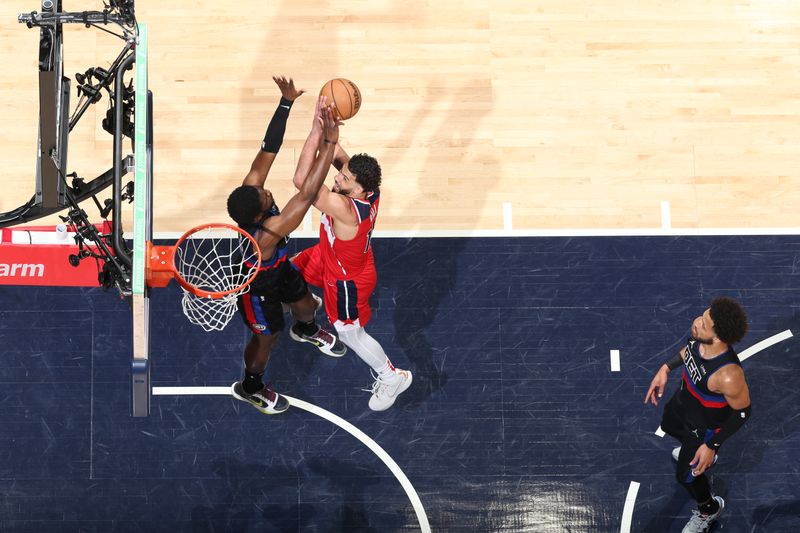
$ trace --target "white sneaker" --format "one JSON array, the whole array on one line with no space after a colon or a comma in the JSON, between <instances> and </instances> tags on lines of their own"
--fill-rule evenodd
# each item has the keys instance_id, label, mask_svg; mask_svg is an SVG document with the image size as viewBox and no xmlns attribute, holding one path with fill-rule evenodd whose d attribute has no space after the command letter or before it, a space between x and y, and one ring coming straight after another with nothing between
<instances>
[{"instance_id":1,"label":"white sneaker","mask_svg":"<svg viewBox=\"0 0 800 533\"><path fill-rule=\"evenodd\" d=\"M681 448L680 446L675 448L672 451L672 455L673 459L677 462L679 460L679 456ZM712 466L716 463L718 458L718 454L715 454L712 464Z\"/></svg>"},{"instance_id":2,"label":"white sneaker","mask_svg":"<svg viewBox=\"0 0 800 533\"><path fill-rule=\"evenodd\" d=\"M394 368L394 372L398 379L391 380L391 382L387 382L379 378L374 382L371 390L372 394L368 404L370 409L374 411L384 411L393 405L399 395L403 392L408 389L412 382L413 377L410 371L398 369Z\"/></svg>"},{"instance_id":3,"label":"white sneaker","mask_svg":"<svg viewBox=\"0 0 800 533\"><path fill-rule=\"evenodd\" d=\"M698 510L692 510L693 515L682 531L682 533L704 533L708 531L710 526L718 517L722 512L725 506L724 500L719 496L712 497L718 502L719 508L716 513L709 515L704 515Z\"/></svg>"}]
</instances>

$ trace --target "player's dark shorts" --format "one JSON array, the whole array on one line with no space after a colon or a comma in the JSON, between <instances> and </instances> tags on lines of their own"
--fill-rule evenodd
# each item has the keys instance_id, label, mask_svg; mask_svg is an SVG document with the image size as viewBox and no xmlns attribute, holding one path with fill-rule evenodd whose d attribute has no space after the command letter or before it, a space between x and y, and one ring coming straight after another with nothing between
<instances>
[{"instance_id":1,"label":"player's dark shorts","mask_svg":"<svg viewBox=\"0 0 800 533\"><path fill-rule=\"evenodd\" d=\"M308 293L308 287L301 273L288 261L284 261L272 270L260 272L251 285L249 291L239 296L237 303L238 309L245 323L253 333L267 335L279 332L284 329L285 325L284 315L281 303L293 303L303 298Z\"/></svg>"},{"instance_id":2,"label":"player's dark shorts","mask_svg":"<svg viewBox=\"0 0 800 533\"><path fill-rule=\"evenodd\" d=\"M676 476L679 482L690 483L694 481L691 471L690 463L699 447L710 440L718 429L711 428L687 407L681 400L681 391L677 389L664 408L661 424L661 429L681 442L681 449L676 470Z\"/></svg>"}]
</instances>

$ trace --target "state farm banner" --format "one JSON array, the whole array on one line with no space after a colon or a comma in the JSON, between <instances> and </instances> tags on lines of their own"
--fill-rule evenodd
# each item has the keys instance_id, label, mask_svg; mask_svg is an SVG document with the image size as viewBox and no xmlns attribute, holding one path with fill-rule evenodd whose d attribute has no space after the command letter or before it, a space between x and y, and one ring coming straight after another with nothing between
<instances>
[{"instance_id":1,"label":"state farm banner","mask_svg":"<svg viewBox=\"0 0 800 533\"><path fill-rule=\"evenodd\" d=\"M69 263L69 256L78 253L78 246L75 242L73 233L67 230L66 226L13 227L0 230L0 285L74 286L99 287L98 273L102 266L94 258L84 258L75 268ZM96 225L102 234L111 233L111 223L106 222ZM91 243L87 243L86 248L93 250Z\"/></svg>"}]
</instances>

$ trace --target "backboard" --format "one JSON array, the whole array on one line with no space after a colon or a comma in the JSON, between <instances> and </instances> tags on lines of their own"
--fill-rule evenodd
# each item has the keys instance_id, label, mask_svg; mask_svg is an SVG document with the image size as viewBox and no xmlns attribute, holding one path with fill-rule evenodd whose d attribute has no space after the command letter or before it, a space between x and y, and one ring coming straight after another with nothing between
<instances>
[{"instance_id":1,"label":"backboard","mask_svg":"<svg viewBox=\"0 0 800 533\"><path fill-rule=\"evenodd\" d=\"M133 247L131 300L133 332L133 354L131 362L132 394L131 410L134 417L149 416L151 391L149 358L150 332L150 299L149 290L145 282L146 248L147 241L152 241L152 204L153 166L152 145L153 139L152 116L152 94L148 89L148 69L147 65L148 43L147 24L138 24L139 29L136 47L135 102L134 120L135 124L135 140L134 145L135 155L133 229Z\"/></svg>"}]
</instances>

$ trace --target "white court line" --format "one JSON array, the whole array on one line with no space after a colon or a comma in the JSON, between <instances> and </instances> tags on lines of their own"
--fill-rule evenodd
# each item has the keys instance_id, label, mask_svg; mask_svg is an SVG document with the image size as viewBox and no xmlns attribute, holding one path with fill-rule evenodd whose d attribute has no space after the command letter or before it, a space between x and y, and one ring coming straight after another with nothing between
<instances>
[{"instance_id":1,"label":"white court line","mask_svg":"<svg viewBox=\"0 0 800 533\"><path fill-rule=\"evenodd\" d=\"M503 226L504 230L512 230L513 226L512 203L506 201L503 205Z\"/></svg>"},{"instance_id":2,"label":"white court line","mask_svg":"<svg viewBox=\"0 0 800 533\"><path fill-rule=\"evenodd\" d=\"M620 530L620 533L630 533L633 511L640 484L640 483L633 481L630 484L624 505Z\"/></svg>"},{"instance_id":3,"label":"white court line","mask_svg":"<svg viewBox=\"0 0 800 533\"><path fill-rule=\"evenodd\" d=\"M775 344L793 336L791 330L786 330L780 333L763 340L738 354L740 361L744 361L753 355Z\"/></svg>"},{"instance_id":4,"label":"white court line","mask_svg":"<svg viewBox=\"0 0 800 533\"><path fill-rule=\"evenodd\" d=\"M672 228L668 229L658 228L609 228L533 229L457 230L376 230L372 238L443 238L510 237L599 237L654 236L749 236L796 235L800 234L800 228ZM184 232L154 232L154 239L176 240L182 236ZM312 230L294 231L291 235L295 238L318 238L318 232ZM122 237L129 240L134 236L129 232L125 232Z\"/></svg>"},{"instance_id":5,"label":"white court line","mask_svg":"<svg viewBox=\"0 0 800 533\"><path fill-rule=\"evenodd\" d=\"M324 409L304 401L284 395L292 406L305 410L329 421L347 431L370 449L382 460L399 481L406 493L415 511L423 533L430 533L431 531L428 519L421 501L413 486L405 475L402 470L386 451L381 448L376 442L352 424L338 416ZM152 387L152 395L231 395L230 387Z\"/></svg>"},{"instance_id":6,"label":"white court line","mask_svg":"<svg viewBox=\"0 0 800 533\"><path fill-rule=\"evenodd\" d=\"M763 350L769 347L793 336L791 330L785 330L785 331L767 338L746 349L739 354L738 353L740 361L743 361ZM656 436L663 437L665 434L660 426L656 432Z\"/></svg>"},{"instance_id":7,"label":"white court line","mask_svg":"<svg viewBox=\"0 0 800 533\"><path fill-rule=\"evenodd\" d=\"M620 350L610 350L610 364L612 372L619 372L621 367L620 366Z\"/></svg>"},{"instance_id":8,"label":"white court line","mask_svg":"<svg viewBox=\"0 0 800 533\"><path fill-rule=\"evenodd\" d=\"M202 395L231 395L231 386L223 387L154 387L152 389L152 395Z\"/></svg>"},{"instance_id":9,"label":"white court line","mask_svg":"<svg viewBox=\"0 0 800 533\"><path fill-rule=\"evenodd\" d=\"M671 229L671 216L670 205L669 201L661 201L661 228L665 230Z\"/></svg>"}]
</instances>

